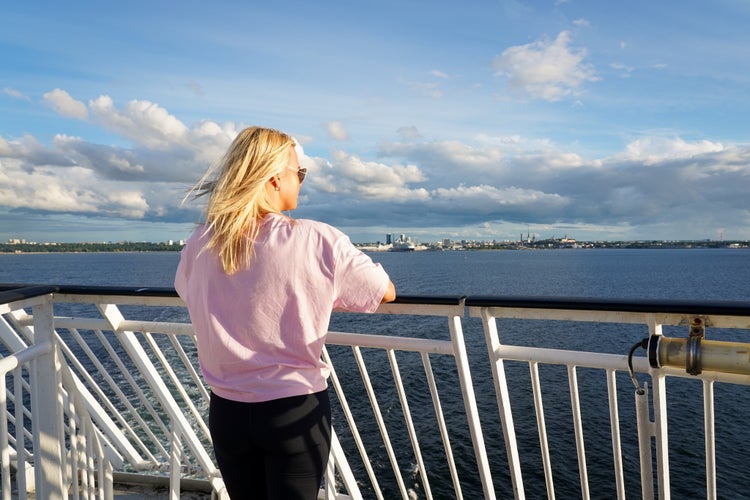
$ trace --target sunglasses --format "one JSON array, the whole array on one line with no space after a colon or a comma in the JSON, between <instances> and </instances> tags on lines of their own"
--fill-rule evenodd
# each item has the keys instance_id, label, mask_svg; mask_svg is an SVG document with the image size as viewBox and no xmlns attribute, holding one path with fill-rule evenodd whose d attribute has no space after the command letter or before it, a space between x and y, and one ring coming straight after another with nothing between
<instances>
[{"instance_id":1,"label":"sunglasses","mask_svg":"<svg viewBox=\"0 0 750 500\"><path fill-rule=\"evenodd\" d=\"M303 168L299 167L297 171L298 179L299 177L299 182L302 183L306 176L307 170L307 168Z\"/></svg>"}]
</instances>

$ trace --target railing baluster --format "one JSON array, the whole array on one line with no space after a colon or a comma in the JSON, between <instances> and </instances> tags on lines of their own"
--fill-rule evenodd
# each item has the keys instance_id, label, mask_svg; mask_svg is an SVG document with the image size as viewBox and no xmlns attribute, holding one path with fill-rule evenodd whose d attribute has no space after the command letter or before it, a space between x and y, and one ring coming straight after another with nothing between
<instances>
[{"instance_id":1,"label":"railing baluster","mask_svg":"<svg viewBox=\"0 0 750 500\"><path fill-rule=\"evenodd\" d=\"M186 389L180 381L174 370L161 349L156 342L153 335L148 332L143 332L144 337L147 341L153 352L156 357L165 371L167 378L171 381L173 386L187 406L190 412L193 416L195 420L195 425L199 427L203 434L207 438L211 435L206 423L192 400L187 393Z\"/></svg>"},{"instance_id":2,"label":"railing baluster","mask_svg":"<svg viewBox=\"0 0 750 500\"><path fill-rule=\"evenodd\" d=\"M625 490L623 466L621 443L617 394L616 373L613 369L606 370L608 394L611 434L615 483L617 494L617 498L620 500L625 500Z\"/></svg>"},{"instance_id":3,"label":"railing baluster","mask_svg":"<svg viewBox=\"0 0 750 500\"><path fill-rule=\"evenodd\" d=\"M428 354L423 352L421 356L436 416L437 422L446 456L447 461L455 494L457 500L463 499L461 486L451 446L446 423L440 400L434 375Z\"/></svg>"},{"instance_id":4,"label":"railing baluster","mask_svg":"<svg viewBox=\"0 0 750 500\"><path fill-rule=\"evenodd\" d=\"M210 395L198 372L198 371L189 358L184 348L180 343L176 335L172 334L168 334L167 337L177 353L182 363L180 367L186 371L194 385L198 390L202 399L207 406L210 401Z\"/></svg>"},{"instance_id":5,"label":"railing baluster","mask_svg":"<svg viewBox=\"0 0 750 500\"><path fill-rule=\"evenodd\" d=\"M401 471L396 458L392 443L389 436L382 414L381 410L359 347L355 346L353 350L356 362L360 372L376 421L379 430L399 488L402 498L407 499L409 498L403 479Z\"/></svg>"},{"instance_id":6,"label":"railing baluster","mask_svg":"<svg viewBox=\"0 0 750 500\"><path fill-rule=\"evenodd\" d=\"M170 420L170 470L170 481L169 500L179 500L180 494L180 486L181 470L182 456L183 452L180 437L179 429L173 420Z\"/></svg>"},{"instance_id":7,"label":"railing baluster","mask_svg":"<svg viewBox=\"0 0 750 500\"><path fill-rule=\"evenodd\" d=\"M660 500L669 500L671 496L668 439L667 403L666 384L666 374L662 371L657 371L652 374L653 390L653 405L655 432L658 487L658 496ZM662 325L658 323L654 315L650 314L647 317L650 335L662 335Z\"/></svg>"},{"instance_id":8,"label":"railing baluster","mask_svg":"<svg viewBox=\"0 0 750 500\"><path fill-rule=\"evenodd\" d=\"M23 403L24 399L24 389L29 386L24 378L24 366L20 366L14 370L14 386L13 395L15 419L14 418L15 432L16 472L16 487L19 492L25 492L27 489L27 473L31 468L28 459L28 455L26 447L27 435L29 443L32 439L30 433L26 428L25 423L26 414L31 419L30 412Z\"/></svg>"},{"instance_id":9,"label":"railing baluster","mask_svg":"<svg viewBox=\"0 0 750 500\"><path fill-rule=\"evenodd\" d=\"M579 472L580 485L582 498L586 499L590 498L587 466L580 403L578 388L576 367L572 365L567 365L572 414Z\"/></svg>"},{"instance_id":10,"label":"railing baluster","mask_svg":"<svg viewBox=\"0 0 750 500\"><path fill-rule=\"evenodd\" d=\"M448 318L451 337L452 349L455 360L461 388L464 407L472 441L473 448L485 500L494 500L495 494L482 428L480 422L477 403L467 353L460 317L454 314Z\"/></svg>"},{"instance_id":11,"label":"railing baluster","mask_svg":"<svg viewBox=\"0 0 750 500\"><path fill-rule=\"evenodd\" d=\"M77 417L73 403L73 399L69 397L67 403L67 411L69 436L70 472L67 482L72 485L72 498L79 498L81 488L86 494L88 491L88 475L85 468L86 447L84 438L79 434L78 429ZM80 485L78 480L80 476Z\"/></svg>"},{"instance_id":12,"label":"railing baluster","mask_svg":"<svg viewBox=\"0 0 750 500\"><path fill-rule=\"evenodd\" d=\"M0 382L0 482L3 500L10 500L11 488L10 465L10 453L8 423L9 418L7 407L7 400L6 375L4 372Z\"/></svg>"},{"instance_id":13,"label":"railing baluster","mask_svg":"<svg viewBox=\"0 0 750 500\"><path fill-rule=\"evenodd\" d=\"M521 500L525 498L525 494L518 449L507 380L505 372L503 359L499 353L501 346L495 318L489 309L481 309L481 315L486 338L493 378L495 384L496 398L504 434L507 457L515 498Z\"/></svg>"},{"instance_id":14,"label":"railing baluster","mask_svg":"<svg viewBox=\"0 0 750 500\"><path fill-rule=\"evenodd\" d=\"M645 382L644 385L635 391L635 401L638 441L639 445L640 468L641 484L641 497L644 499L654 499L654 494L652 444L652 439L655 435L654 428L650 415L649 406L648 386Z\"/></svg>"},{"instance_id":15,"label":"railing baluster","mask_svg":"<svg viewBox=\"0 0 750 500\"><path fill-rule=\"evenodd\" d=\"M431 499L432 494L425 465L423 460L422 455L408 403L394 351L391 348L387 353L395 383L405 421L419 471L422 480L426 498Z\"/></svg>"},{"instance_id":16,"label":"railing baluster","mask_svg":"<svg viewBox=\"0 0 750 500\"><path fill-rule=\"evenodd\" d=\"M716 474L715 439L715 425L713 380L703 380L704 434L706 461L706 478L707 500L715 500L717 497Z\"/></svg>"},{"instance_id":17,"label":"railing baluster","mask_svg":"<svg viewBox=\"0 0 750 500\"><path fill-rule=\"evenodd\" d=\"M351 431L356 447L359 452L362 459L363 465L373 486L374 492L379 500L383 500L382 492L380 490L376 476L373 470L372 465L363 442L343 389L326 347L323 348L322 355L323 359L329 366L331 370L330 377L346 420Z\"/></svg>"},{"instance_id":18,"label":"railing baluster","mask_svg":"<svg viewBox=\"0 0 750 500\"><path fill-rule=\"evenodd\" d=\"M540 449L543 465L548 500L555 499L554 485L546 427L540 380L537 361L529 363L532 386L532 390L540 444Z\"/></svg>"},{"instance_id":19,"label":"railing baluster","mask_svg":"<svg viewBox=\"0 0 750 500\"><path fill-rule=\"evenodd\" d=\"M110 373L102 364L99 357L95 355L77 329L69 329L69 333L84 350L87 356L99 373L107 383L115 398L108 397L100 386L94 380L89 372L75 355L67 344L61 341L60 346L63 353L76 371L76 377L82 378L85 382L84 387L88 390L93 391L100 402L107 408L108 412L128 434L132 440L151 463L157 463L157 459L135 430L131 424L136 424L156 445L162 455L167 455L166 449L151 431L143 418L133 405L130 398L126 397L119 384L115 382ZM143 397L142 392L132 375L99 329L96 333L98 339L109 355L111 360L118 369L117 373L122 375L136 394L140 402L154 421L159 422L157 413L147 398ZM128 422L125 417L116 407L112 399L124 406L132 417L134 422ZM137 458L131 456L131 461ZM132 453L137 453L134 448Z\"/></svg>"}]
</instances>

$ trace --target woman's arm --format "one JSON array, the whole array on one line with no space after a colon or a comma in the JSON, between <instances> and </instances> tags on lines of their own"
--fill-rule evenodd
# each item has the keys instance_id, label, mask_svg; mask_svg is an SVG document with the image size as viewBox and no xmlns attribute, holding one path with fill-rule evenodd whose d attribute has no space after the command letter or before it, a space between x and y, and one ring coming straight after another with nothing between
<instances>
[{"instance_id":1,"label":"woman's arm","mask_svg":"<svg viewBox=\"0 0 750 500\"><path fill-rule=\"evenodd\" d=\"M396 292L395 287L392 281L389 280L389 283L385 293L381 301L381 303L391 302L395 300L396 296Z\"/></svg>"}]
</instances>

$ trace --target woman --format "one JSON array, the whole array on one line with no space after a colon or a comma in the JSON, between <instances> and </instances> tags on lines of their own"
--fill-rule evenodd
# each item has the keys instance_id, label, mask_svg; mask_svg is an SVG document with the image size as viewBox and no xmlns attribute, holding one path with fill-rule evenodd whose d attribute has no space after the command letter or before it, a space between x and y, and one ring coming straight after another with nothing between
<instances>
[{"instance_id":1,"label":"woman","mask_svg":"<svg viewBox=\"0 0 750 500\"><path fill-rule=\"evenodd\" d=\"M217 462L231 498L316 498L330 449L330 407L327 391L328 366L320 359L332 309L339 308L360 312L373 312L380 303L395 300L395 288L383 268L353 246L344 234L323 222L285 217L281 212L295 209L306 169L300 167L295 142L289 135L270 129L255 127L244 129L233 142L214 175L210 169L196 187L196 196L209 195L205 223L196 229L183 249L175 280L175 288L186 304L195 329L201 371L211 390L209 425Z\"/></svg>"}]
</instances>

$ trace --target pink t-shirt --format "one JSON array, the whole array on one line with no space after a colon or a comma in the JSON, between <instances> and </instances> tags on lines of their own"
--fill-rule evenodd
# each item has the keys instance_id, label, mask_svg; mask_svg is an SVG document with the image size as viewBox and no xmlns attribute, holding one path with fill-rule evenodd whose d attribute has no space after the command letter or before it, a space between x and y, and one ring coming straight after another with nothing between
<instances>
[{"instance_id":1,"label":"pink t-shirt","mask_svg":"<svg viewBox=\"0 0 750 500\"><path fill-rule=\"evenodd\" d=\"M196 333L199 361L206 382L218 396L235 401L256 402L318 392L325 389L330 370L320 357L328 329L332 308L339 308L359 312L375 312L389 284L389 278L382 267L356 248L342 232L324 223L303 219L293 220L278 214L268 214L254 245L255 256L249 267L232 275L225 274L216 252L202 251L208 239L202 226L193 233L183 250L175 279L175 288L186 304Z\"/></svg>"}]
</instances>

